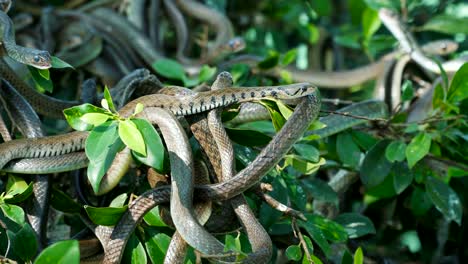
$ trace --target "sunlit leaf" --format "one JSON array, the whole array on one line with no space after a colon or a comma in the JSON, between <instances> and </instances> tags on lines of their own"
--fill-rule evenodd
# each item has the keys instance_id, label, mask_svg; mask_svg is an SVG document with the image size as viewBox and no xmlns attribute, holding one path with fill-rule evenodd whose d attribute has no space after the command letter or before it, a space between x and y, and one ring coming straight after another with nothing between
<instances>
[{"instance_id":1,"label":"sunlit leaf","mask_svg":"<svg viewBox=\"0 0 468 264\"><path fill-rule=\"evenodd\" d=\"M363 15L362 20L363 35L365 40L368 41L376 31L380 28L381 24L381 20L379 19L378 12L372 9L368 8L364 11Z\"/></svg>"},{"instance_id":2,"label":"sunlit leaf","mask_svg":"<svg viewBox=\"0 0 468 264\"><path fill-rule=\"evenodd\" d=\"M142 135L140 131L138 130L136 125L130 120L124 120L119 122L118 131L120 137L123 142L131 149L144 156L146 156L146 148L144 140Z\"/></svg>"},{"instance_id":3,"label":"sunlit leaf","mask_svg":"<svg viewBox=\"0 0 468 264\"><path fill-rule=\"evenodd\" d=\"M406 158L408 162L409 167L411 168L420 160L425 156L427 155L430 149L431 141L431 137L429 134L425 133L420 133L415 137L413 138L407 147L405 152Z\"/></svg>"},{"instance_id":4,"label":"sunlit leaf","mask_svg":"<svg viewBox=\"0 0 468 264\"><path fill-rule=\"evenodd\" d=\"M98 126L103 123L107 121L110 117L108 114L100 113L87 113L80 117L80 119L84 122L90 124L94 126Z\"/></svg>"},{"instance_id":5,"label":"sunlit leaf","mask_svg":"<svg viewBox=\"0 0 468 264\"><path fill-rule=\"evenodd\" d=\"M387 147L385 151L385 155L387 159L391 162L399 161L403 161L405 158L406 145L404 142L400 141L392 141Z\"/></svg>"},{"instance_id":6,"label":"sunlit leaf","mask_svg":"<svg viewBox=\"0 0 468 264\"><path fill-rule=\"evenodd\" d=\"M106 101L109 108L109 110L116 112L116 109L111 95L109 90L107 86L104 89L104 98Z\"/></svg>"},{"instance_id":7,"label":"sunlit leaf","mask_svg":"<svg viewBox=\"0 0 468 264\"><path fill-rule=\"evenodd\" d=\"M138 130L141 134L144 142L146 144L146 148L147 156L142 156L141 154L134 152L134 157L139 161L147 165L152 167L160 172L164 170L164 165L165 149L161 139L155 128L146 120L142 119L132 119L132 121L136 126Z\"/></svg>"},{"instance_id":8,"label":"sunlit leaf","mask_svg":"<svg viewBox=\"0 0 468 264\"><path fill-rule=\"evenodd\" d=\"M103 114L107 111L103 109L87 103L85 104L84 104L65 109L63 112L66 119L69 125L74 129L80 131L87 131L91 130L94 126L91 124L87 123L82 120L81 119L82 116L88 113L99 113Z\"/></svg>"},{"instance_id":9,"label":"sunlit leaf","mask_svg":"<svg viewBox=\"0 0 468 264\"><path fill-rule=\"evenodd\" d=\"M354 258L354 262L352 263L357 264L363 264L364 262L364 258L363 253L361 247L360 247L355 251Z\"/></svg>"}]
</instances>

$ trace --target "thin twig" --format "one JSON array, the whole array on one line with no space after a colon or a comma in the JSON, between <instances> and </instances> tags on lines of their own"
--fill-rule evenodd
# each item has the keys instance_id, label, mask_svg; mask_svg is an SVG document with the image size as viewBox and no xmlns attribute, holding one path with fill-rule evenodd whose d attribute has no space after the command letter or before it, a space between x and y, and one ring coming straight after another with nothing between
<instances>
[{"instance_id":1,"label":"thin twig","mask_svg":"<svg viewBox=\"0 0 468 264\"><path fill-rule=\"evenodd\" d=\"M306 255L307 259L309 262L310 263L315 264L311 257L310 253L308 249L307 244L304 239L302 233L297 225L295 218L293 218L292 223L293 230L295 237L299 238L300 244L302 247Z\"/></svg>"}]
</instances>

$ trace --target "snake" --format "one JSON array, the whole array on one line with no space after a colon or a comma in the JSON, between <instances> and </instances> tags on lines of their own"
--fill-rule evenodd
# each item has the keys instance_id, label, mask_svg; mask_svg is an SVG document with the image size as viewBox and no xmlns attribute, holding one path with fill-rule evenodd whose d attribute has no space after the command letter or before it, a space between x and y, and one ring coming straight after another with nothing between
<instances>
[{"instance_id":1,"label":"snake","mask_svg":"<svg viewBox=\"0 0 468 264\"><path fill-rule=\"evenodd\" d=\"M135 0L131 1L128 1L128 7L124 10L126 10L128 20L135 26L138 30L143 31L145 22L144 21L145 0Z\"/></svg>"},{"instance_id":2,"label":"snake","mask_svg":"<svg viewBox=\"0 0 468 264\"><path fill-rule=\"evenodd\" d=\"M42 128L42 124L39 118L27 101L6 81L2 79L2 86L0 92L1 100L12 121L19 130L23 136L30 138L43 137L45 134ZM47 232L48 206L48 202L50 195L49 175L35 175L34 179L32 203L27 208L27 216L37 236L39 243L39 252L47 245Z\"/></svg>"},{"instance_id":3,"label":"snake","mask_svg":"<svg viewBox=\"0 0 468 264\"><path fill-rule=\"evenodd\" d=\"M212 166L219 181L233 177L232 173L228 173L229 169L233 167L234 157L232 146L223 127L220 117L221 111L220 107L209 112L207 117L197 115L197 117L190 117L189 123L192 123L191 128L193 134L198 141ZM271 241L267 233L260 224L246 202L242 195L238 195L229 201L247 233L252 245L254 253L249 255L247 259L243 259L243 263L255 263L264 262L270 259L272 250ZM179 238L179 233L175 233L173 237L165 259L165 263L178 263L185 257L185 241ZM221 72L212 86L212 90L220 89L232 86L232 78L230 74L226 72ZM188 94L193 93L193 91L187 90L176 91L175 95ZM192 233L184 235L193 237ZM195 249L199 250L196 246L192 245ZM177 207L174 211L178 212ZM227 157L231 158L230 162Z\"/></svg>"},{"instance_id":4,"label":"snake","mask_svg":"<svg viewBox=\"0 0 468 264\"><path fill-rule=\"evenodd\" d=\"M14 28L11 20L7 14L3 11L0 11L0 32L1 42L4 49L7 55L11 58L23 64L29 65L41 69L47 69L52 67L52 59L49 52L16 45Z\"/></svg>"},{"instance_id":5,"label":"snake","mask_svg":"<svg viewBox=\"0 0 468 264\"><path fill-rule=\"evenodd\" d=\"M314 85L308 83L290 84L289 85L268 87L234 88L230 88L217 91L202 92L192 95L176 97L166 95L158 94L143 96L136 99L127 104L119 112L122 117L127 117L131 115L136 104L141 103L147 107L158 107L167 109L177 115L189 115L211 110L215 108L231 104L256 100L269 97L272 98L283 99L298 98L310 94L316 94L318 92ZM85 142L88 132L77 131L65 134L35 139L21 139L4 143L0 145L0 168L4 168L5 164L14 159L23 158L37 158L55 156L83 150ZM123 176L124 172L115 170L109 180L110 184L104 185L106 190L101 190L100 193L111 190L118 182L115 178L119 179ZM121 156L122 164L129 164L131 157L129 152Z\"/></svg>"},{"instance_id":6,"label":"snake","mask_svg":"<svg viewBox=\"0 0 468 264\"><path fill-rule=\"evenodd\" d=\"M221 51L225 49L230 45L235 46L242 46L240 38L234 38L234 32L232 24L228 18L223 14L202 4L192 0L176 0L177 5L181 8L183 12L207 23L214 28L217 34L213 44L208 47L208 52L207 56L202 60L205 62L209 62L219 58L224 55ZM181 23L176 22L176 26ZM237 50L241 48L236 47Z\"/></svg>"},{"instance_id":7,"label":"snake","mask_svg":"<svg viewBox=\"0 0 468 264\"><path fill-rule=\"evenodd\" d=\"M129 116L137 103L142 103L147 107L157 107L164 108L176 115L185 115L194 114L235 103L250 101L268 97L279 98L298 98L306 96L306 101L298 106L295 113L284 127L282 131L277 134L276 139L271 142L251 165L247 167L230 180L205 187L199 185L198 189L202 192L202 197L218 197L218 199L227 199L243 192L254 184L273 166L277 163L283 154L289 150L291 144L300 137L310 121L317 115L320 103L318 91L313 85L306 83L271 87L233 88L197 93L193 95L175 97L158 94L143 96L129 103L119 111L122 116ZM87 136L88 132L74 132L66 134L34 139L21 139L0 144L0 167L4 166L8 161L19 158L47 157L60 155L78 151L84 149L84 142ZM166 189L163 193L167 199L170 192ZM114 257L115 251L108 251L110 255ZM117 230L113 235L120 234ZM112 242L108 245L118 245Z\"/></svg>"},{"instance_id":8,"label":"snake","mask_svg":"<svg viewBox=\"0 0 468 264\"><path fill-rule=\"evenodd\" d=\"M423 68L429 71L437 74L441 74L441 71L437 63L432 59L428 57L425 53L430 53L423 49L425 48L420 48L414 37L402 22L397 13L390 9L384 8L380 8L378 14L382 22L392 34L397 39L402 50L410 56L413 61L414 61ZM441 63L441 67L448 73L455 73L463 64L467 62L467 58L462 58L464 57ZM449 47L445 47L446 50Z\"/></svg>"},{"instance_id":9,"label":"snake","mask_svg":"<svg viewBox=\"0 0 468 264\"><path fill-rule=\"evenodd\" d=\"M317 116L320 105L320 98L317 89L312 89L308 95L304 95L302 100L291 117L287 121L282 130L278 132L272 140L249 165L239 172L232 178L223 182L209 185L195 186L195 197L200 199L225 200L240 194L258 182L263 176L267 172L281 159L284 154L288 152L294 142L299 139L311 121ZM119 222L115 227L108 241L104 246L106 254L106 263L118 263L121 257L122 251L131 233L134 229L145 213L158 204L168 202L170 195L170 189L166 187L158 187L142 194L129 205L129 210L124 214ZM205 92L208 93L214 93L227 92L233 88ZM206 111L213 110L208 108Z\"/></svg>"},{"instance_id":10,"label":"snake","mask_svg":"<svg viewBox=\"0 0 468 264\"><path fill-rule=\"evenodd\" d=\"M76 68L84 65L96 59L103 49L103 42L102 38L93 33L91 29L86 24L79 22L72 22L65 26L61 33L61 44L60 42L61 50L56 55Z\"/></svg>"},{"instance_id":11,"label":"snake","mask_svg":"<svg viewBox=\"0 0 468 264\"><path fill-rule=\"evenodd\" d=\"M359 85L365 82L376 78L382 74L388 61L395 59L402 52L398 51L394 51L384 56L377 61L354 69L349 70L328 72L327 71L307 70L300 70L292 66L285 67L285 70L291 74L291 79L297 82L310 82L315 84L319 87L326 89L340 89L347 88L351 86ZM458 48L458 44L451 40L436 40L428 43L422 46L423 51L432 54L446 54L454 51ZM244 63L254 67L264 59L262 57L251 55L240 55L224 63L221 68L225 68L233 64L240 63ZM282 69L278 68L275 68L270 70L265 71L264 74L277 78L280 78Z\"/></svg>"},{"instance_id":12,"label":"snake","mask_svg":"<svg viewBox=\"0 0 468 264\"><path fill-rule=\"evenodd\" d=\"M9 163L4 168L0 169L3 171L26 174L36 173L41 174L45 174L63 172L86 167L88 164L88 160L84 152L75 152L71 151L71 153L57 156L48 156L41 158L34 158L15 160ZM115 101L116 108L121 108L132 94L133 93L146 94L156 92L162 85L156 77L150 74L148 70L144 69L139 69L121 79L117 85L111 90L111 94ZM102 95L96 97L98 102L103 96ZM93 100L90 98L83 98L84 101Z\"/></svg>"},{"instance_id":13,"label":"snake","mask_svg":"<svg viewBox=\"0 0 468 264\"><path fill-rule=\"evenodd\" d=\"M248 255L246 259L243 259L243 263L266 263L271 259L272 251L272 243L270 237L263 227L258 221L249 206L242 193L228 200L233 208L240 222L248 237L251 244L253 253ZM211 133L219 151L221 163L222 179L224 181L234 178L235 170L234 149L221 120L222 109L218 108L209 112L207 116L208 124ZM211 87L212 91L229 87L233 84L232 76L226 72L221 72Z\"/></svg>"}]
</instances>

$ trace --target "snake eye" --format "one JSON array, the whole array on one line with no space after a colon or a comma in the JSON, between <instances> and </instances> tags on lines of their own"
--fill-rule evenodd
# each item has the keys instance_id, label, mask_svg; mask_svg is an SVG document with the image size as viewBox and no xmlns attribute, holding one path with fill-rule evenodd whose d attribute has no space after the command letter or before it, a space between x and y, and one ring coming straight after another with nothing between
<instances>
[{"instance_id":1,"label":"snake eye","mask_svg":"<svg viewBox=\"0 0 468 264\"><path fill-rule=\"evenodd\" d=\"M40 61L40 57L38 55L34 55L33 59L34 61L34 62L38 63Z\"/></svg>"}]
</instances>

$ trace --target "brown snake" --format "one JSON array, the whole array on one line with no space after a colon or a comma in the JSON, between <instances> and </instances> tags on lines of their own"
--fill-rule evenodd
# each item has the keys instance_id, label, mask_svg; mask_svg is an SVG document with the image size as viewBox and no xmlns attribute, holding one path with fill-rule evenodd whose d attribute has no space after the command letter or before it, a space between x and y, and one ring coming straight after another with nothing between
<instances>
[{"instance_id":1,"label":"brown snake","mask_svg":"<svg viewBox=\"0 0 468 264\"><path fill-rule=\"evenodd\" d=\"M252 163L239 172L232 178L220 183L208 185L196 186L194 197L197 199L226 200L240 194L258 182L289 150L294 142L300 138L312 120L316 118L320 107L320 98L317 89L314 92L304 97L284 126L266 147L261 152ZM118 263L128 238L145 213L155 206L159 204L168 202L171 190L167 187L159 187L144 193L129 205L129 209L123 216L119 222L115 227L108 241L104 244L105 252L105 263Z\"/></svg>"},{"instance_id":2,"label":"brown snake","mask_svg":"<svg viewBox=\"0 0 468 264\"><path fill-rule=\"evenodd\" d=\"M248 237L251 244L253 253L249 255L246 259L243 259L243 263L266 263L271 259L272 251L272 243L268 234L261 224L259 223L244 197L242 193L229 200L242 226ZM234 149L221 120L222 109L216 109L209 112L207 117L209 127L219 151L221 163L222 177L220 178L224 181L234 178L235 172L235 168ZM221 72L212 86L212 90L222 89L232 86L233 81L231 75L226 72Z\"/></svg>"}]
</instances>

